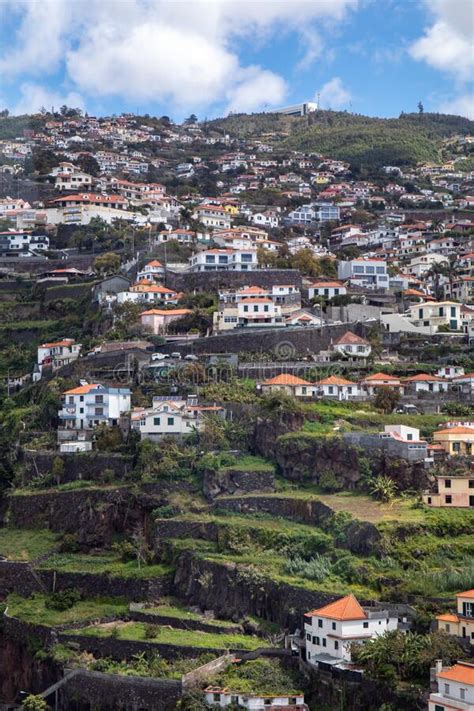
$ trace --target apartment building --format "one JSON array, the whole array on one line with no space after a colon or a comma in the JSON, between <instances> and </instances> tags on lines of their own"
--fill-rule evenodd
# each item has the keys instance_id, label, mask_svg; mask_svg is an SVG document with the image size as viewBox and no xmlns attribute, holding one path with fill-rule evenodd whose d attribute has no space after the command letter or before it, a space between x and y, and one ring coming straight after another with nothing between
<instances>
[{"instance_id":1,"label":"apartment building","mask_svg":"<svg viewBox=\"0 0 474 711\"><path fill-rule=\"evenodd\" d=\"M462 322L461 317L461 304L453 301L434 302L425 302L417 304L410 305L410 322L416 326L429 327L433 333L437 332L440 327L447 328L452 331L457 331L461 329Z\"/></svg>"},{"instance_id":2,"label":"apartment building","mask_svg":"<svg viewBox=\"0 0 474 711\"><path fill-rule=\"evenodd\" d=\"M387 289L389 286L389 279L386 261L382 259L370 258L360 258L346 261L340 261L338 267L338 279L343 280L348 280L353 284L373 289Z\"/></svg>"},{"instance_id":3,"label":"apartment building","mask_svg":"<svg viewBox=\"0 0 474 711\"><path fill-rule=\"evenodd\" d=\"M257 253L256 249L241 250L223 249L208 249L197 253L192 256L189 261L191 272L200 272L224 270L231 271L251 271L258 268Z\"/></svg>"},{"instance_id":4,"label":"apartment building","mask_svg":"<svg viewBox=\"0 0 474 711\"><path fill-rule=\"evenodd\" d=\"M107 387L99 383L84 383L77 387L64 392L62 396L62 405L58 413L59 423L59 429L65 430L69 437L73 431L91 430L101 424L109 426L118 425L121 416L130 410L131 392L129 388L121 388Z\"/></svg>"}]
</instances>

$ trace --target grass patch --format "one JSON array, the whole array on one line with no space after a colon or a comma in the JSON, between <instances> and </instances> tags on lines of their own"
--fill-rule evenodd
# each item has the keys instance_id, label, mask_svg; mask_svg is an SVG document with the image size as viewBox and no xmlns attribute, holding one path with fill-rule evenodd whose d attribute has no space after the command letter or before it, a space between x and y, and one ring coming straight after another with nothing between
<instances>
[{"instance_id":1,"label":"grass patch","mask_svg":"<svg viewBox=\"0 0 474 711\"><path fill-rule=\"evenodd\" d=\"M40 565L41 569L56 570L67 572L101 573L116 577L148 579L168 575L174 570L171 566L162 564L143 565L139 568L136 561L123 562L115 553L104 553L96 555L92 555L77 553L56 554L49 558Z\"/></svg>"},{"instance_id":2,"label":"grass patch","mask_svg":"<svg viewBox=\"0 0 474 711\"><path fill-rule=\"evenodd\" d=\"M24 561L29 561L45 554L54 548L58 541L58 534L45 530L18 529L10 528L2 528L0 531L0 554L9 560Z\"/></svg>"},{"instance_id":3,"label":"grass patch","mask_svg":"<svg viewBox=\"0 0 474 711\"><path fill-rule=\"evenodd\" d=\"M112 636L117 639L131 641L145 641L155 644L168 644L183 647L218 649L232 649L253 650L263 645L260 638L248 635L212 633L177 629L166 626L156 625L156 636L151 638L147 632L147 624L139 622L117 622L91 626L78 630L74 630L74 634L79 634L84 636L106 638Z\"/></svg>"},{"instance_id":4,"label":"grass patch","mask_svg":"<svg viewBox=\"0 0 474 711\"><path fill-rule=\"evenodd\" d=\"M237 458L235 463L227 466L221 467L221 470L250 471L270 471L268 472L274 471L274 465L263 458L258 456L246 455Z\"/></svg>"},{"instance_id":5,"label":"grass patch","mask_svg":"<svg viewBox=\"0 0 474 711\"><path fill-rule=\"evenodd\" d=\"M31 597L25 598L15 593L8 596L7 601L9 615L20 619L25 622L50 626L55 626L80 622L87 622L114 615L125 615L128 611L128 603L119 598L97 598L81 600L65 611L50 609L46 606L47 598L44 594L35 594Z\"/></svg>"},{"instance_id":6,"label":"grass patch","mask_svg":"<svg viewBox=\"0 0 474 711\"><path fill-rule=\"evenodd\" d=\"M144 608L143 612L147 614L159 616L175 618L182 621L194 621L209 624L218 627L238 626L229 621L214 619L206 616L197 612L192 611L180 604L178 600L170 599L155 606Z\"/></svg>"}]
</instances>

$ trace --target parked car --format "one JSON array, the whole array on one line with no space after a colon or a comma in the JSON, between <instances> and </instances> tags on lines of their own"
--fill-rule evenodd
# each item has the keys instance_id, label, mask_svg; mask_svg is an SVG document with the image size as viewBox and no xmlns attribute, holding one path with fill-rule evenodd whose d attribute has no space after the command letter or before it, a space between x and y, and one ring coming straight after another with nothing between
<instances>
[{"instance_id":1,"label":"parked car","mask_svg":"<svg viewBox=\"0 0 474 711\"><path fill-rule=\"evenodd\" d=\"M411 414L413 415L420 414L419 410L415 405L411 404L402 404L398 406L397 407L394 411L395 414Z\"/></svg>"},{"instance_id":2,"label":"parked car","mask_svg":"<svg viewBox=\"0 0 474 711\"><path fill-rule=\"evenodd\" d=\"M181 358L181 353L179 352L172 352L171 354L171 358L177 359L180 360Z\"/></svg>"},{"instance_id":3,"label":"parked car","mask_svg":"<svg viewBox=\"0 0 474 711\"><path fill-rule=\"evenodd\" d=\"M191 361L197 361L199 360L198 356L191 354L189 354L184 357L184 360Z\"/></svg>"},{"instance_id":4,"label":"parked car","mask_svg":"<svg viewBox=\"0 0 474 711\"><path fill-rule=\"evenodd\" d=\"M168 359L170 358L169 354L159 353L153 353L152 356L152 361L157 361L161 360Z\"/></svg>"}]
</instances>

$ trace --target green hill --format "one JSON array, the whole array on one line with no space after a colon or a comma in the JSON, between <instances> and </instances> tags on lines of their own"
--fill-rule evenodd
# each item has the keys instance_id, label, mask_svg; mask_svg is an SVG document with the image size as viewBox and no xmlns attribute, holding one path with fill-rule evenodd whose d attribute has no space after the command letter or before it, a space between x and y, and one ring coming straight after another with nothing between
<instances>
[{"instance_id":1,"label":"green hill","mask_svg":"<svg viewBox=\"0 0 474 711\"><path fill-rule=\"evenodd\" d=\"M205 128L221 133L228 133L231 137L246 138L264 138L273 143L275 149L315 152L334 158L349 161L353 167L374 167L386 164L403 166L436 160L439 156L440 143L444 139L456 135L474 134L474 122L462 117L439 114L402 114L398 119L382 119L343 112L319 111L304 117L290 117L277 114L238 114L208 122Z\"/></svg>"}]
</instances>

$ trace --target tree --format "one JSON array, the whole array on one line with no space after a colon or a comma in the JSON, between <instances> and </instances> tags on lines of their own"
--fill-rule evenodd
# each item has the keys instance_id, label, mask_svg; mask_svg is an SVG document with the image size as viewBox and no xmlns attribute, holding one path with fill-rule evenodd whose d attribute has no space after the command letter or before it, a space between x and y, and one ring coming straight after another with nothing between
<instances>
[{"instance_id":1,"label":"tree","mask_svg":"<svg viewBox=\"0 0 474 711\"><path fill-rule=\"evenodd\" d=\"M400 399L400 394L398 390L387 386L382 386L377 389L377 392L374 398L373 403L375 407L385 413L391 413L398 403Z\"/></svg>"},{"instance_id":2,"label":"tree","mask_svg":"<svg viewBox=\"0 0 474 711\"><path fill-rule=\"evenodd\" d=\"M198 120L196 115L193 113L184 121L185 125L192 125L196 124Z\"/></svg>"},{"instance_id":3,"label":"tree","mask_svg":"<svg viewBox=\"0 0 474 711\"><path fill-rule=\"evenodd\" d=\"M52 470L52 474L53 478L58 486L59 486L64 475L65 467L63 459L59 457L55 457L53 461Z\"/></svg>"},{"instance_id":4,"label":"tree","mask_svg":"<svg viewBox=\"0 0 474 711\"><path fill-rule=\"evenodd\" d=\"M98 162L90 153L85 153L80 155L78 159L76 160L76 164L85 172L95 177L99 175L100 171L100 167Z\"/></svg>"},{"instance_id":5,"label":"tree","mask_svg":"<svg viewBox=\"0 0 474 711\"><path fill-rule=\"evenodd\" d=\"M47 703L42 697L38 695L34 695L30 694L26 698L23 704L24 711L47 711L48 707Z\"/></svg>"},{"instance_id":6,"label":"tree","mask_svg":"<svg viewBox=\"0 0 474 711\"><path fill-rule=\"evenodd\" d=\"M420 115L424 113L424 107L421 101L419 101L417 105L418 111Z\"/></svg>"},{"instance_id":7,"label":"tree","mask_svg":"<svg viewBox=\"0 0 474 711\"><path fill-rule=\"evenodd\" d=\"M108 252L98 256L94 261L93 267L96 272L102 275L106 275L113 274L117 272L120 266L120 256L112 252Z\"/></svg>"}]
</instances>

